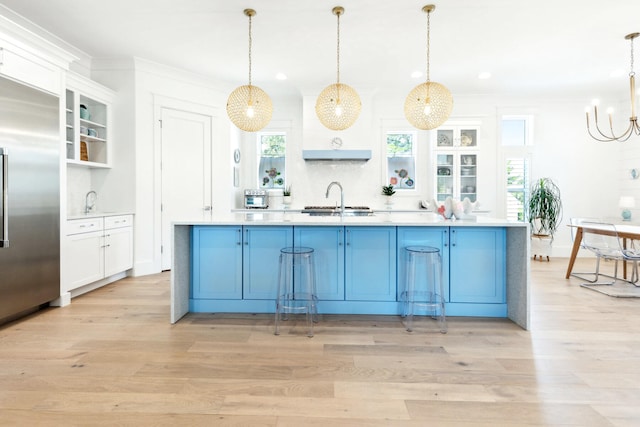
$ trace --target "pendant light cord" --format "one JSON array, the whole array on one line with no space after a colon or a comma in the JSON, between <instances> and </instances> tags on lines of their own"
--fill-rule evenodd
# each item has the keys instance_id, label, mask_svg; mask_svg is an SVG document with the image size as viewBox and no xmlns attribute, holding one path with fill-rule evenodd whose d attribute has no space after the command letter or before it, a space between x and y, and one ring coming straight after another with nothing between
<instances>
[{"instance_id":1,"label":"pendant light cord","mask_svg":"<svg viewBox=\"0 0 640 427\"><path fill-rule=\"evenodd\" d=\"M251 87L252 77L251 71L252 67L252 14L249 14L249 34L248 43L249 45L248 49L249 69L249 73L248 77L249 83L249 87Z\"/></svg>"},{"instance_id":2,"label":"pendant light cord","mask_svg":"<svg viewBox=\"0 0 640 427\"><path fill-rule=\"evenodd\" d=\"M336 94L336 100L337 104L340 104L340 18L341 12L336 12L337 20L337 47L336 51L337 59L337 73Z\"/></svg>"},{"instance_id":3,"label":"pendant light cord","mask_svg":"<svg viewBox=\"0 0 640 427\"><path fill-rule=\"evenodd\" d=\"M427 14L427 31L426 52L427 63L426 72L426 80L428 84L430 81L430 27L430 11L428 11Z\"/></svg>"}]
</instances>

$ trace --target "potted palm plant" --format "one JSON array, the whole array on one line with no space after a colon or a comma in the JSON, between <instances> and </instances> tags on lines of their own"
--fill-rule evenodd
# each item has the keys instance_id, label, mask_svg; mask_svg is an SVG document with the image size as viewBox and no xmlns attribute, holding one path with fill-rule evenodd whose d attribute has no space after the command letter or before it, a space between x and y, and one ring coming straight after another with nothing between
<instances>
[{"instance_id":1,"label":"potted palm plant","mask_svg":"<svg viewBox=\"0 0 640 427\"><path fill-rule=\"evenodd\" d=\"M531 234L537 236L549 236L552 241L554 234L558 227L562 218L562 204L560 191L558 186L549 178L541 178L535 182L531 189L527 212L528 221L531 225Z\"/></svg>"}]
</instances>

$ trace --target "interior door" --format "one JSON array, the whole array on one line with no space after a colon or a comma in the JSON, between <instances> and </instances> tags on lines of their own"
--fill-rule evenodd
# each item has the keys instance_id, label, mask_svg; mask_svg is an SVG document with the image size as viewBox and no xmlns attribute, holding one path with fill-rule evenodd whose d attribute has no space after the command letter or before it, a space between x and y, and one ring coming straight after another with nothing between
<instances>
[{"instance_id":1,"label":"interior door","mask_svg":"<svg viewBox=\"0 0 640 427\"><path fill-rule=\"evenodd\" d=\"M212 116L162 107L161 112L161 187L162 209L161 213L162 231L162 270L169 270L172 266L172 246L171 223L175 221L210 220L212 203Z\"/></svg>"}]
</instances>

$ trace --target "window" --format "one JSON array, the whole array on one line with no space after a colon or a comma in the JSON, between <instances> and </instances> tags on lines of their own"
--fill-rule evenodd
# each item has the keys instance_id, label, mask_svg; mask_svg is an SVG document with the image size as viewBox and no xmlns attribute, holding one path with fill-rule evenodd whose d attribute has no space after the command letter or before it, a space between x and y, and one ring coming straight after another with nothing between
<instances>
[{"instance_id":1,"label":"window","mask_svg":"<svg viewBox=\"0 0 640 427\"><path fill-rule=\"evenodd\" d=\"M506 166L507 176L506 216L508 220L517 221L521 222L525 220L525 208L527 200L529 179L528 176L527 158L506 158Z\"/></svg>"},{"instance_id":2,"label":"window","mask_svg":"<svg viewBox=\"0 0 640 427\"><path fill-rule=\"evenodd\" d=\"M387 183L393 185L396 190L414 190L416 185L416 167L415 163L416 153L416 133L410 131L406 132L388 132L386 137L387 157Z\"/></svg>"},{"instance_id":3,"label":"window","mask_svg":"<svg viewBox=\"0 0 640 427\"><path fill-rule=\"evenodd\" d=\"M285 170L286 164L286 158L285 154L286 144L286 133L258 133L258 141L260 148L259 152L260 154L258 174L259 179L258 188L285 188L286 180Z\"/></svg>"},{"instance_id":4,"label":"window","mask_svg":"<svg viewBox=\"0 0 640 427\"><path fill-rule=\"evenodd\" d=\"M503 146L515 147L520 146L520 147L528 145L531 143L529 136L530 129L529 128L529 124L530 118L526 116L503 116L501 124L502 137L501 140Z\"/></svg>"},{"instance_id":5,"label":"window","mask_svg":"<svg viewBox=\"0 0 640 427\"><path fill-rule=\"evenodd\" d=\"M529 168L529 156L527 148L532 144L531 131L531 126L532 118L529 116L503 116L501 122L501 141L505 151L504 161L504 165L506 173L506 219L513 221L525 222L525 208L528 203L528 190L530 185Z\"/></svg>"}]
</instances>

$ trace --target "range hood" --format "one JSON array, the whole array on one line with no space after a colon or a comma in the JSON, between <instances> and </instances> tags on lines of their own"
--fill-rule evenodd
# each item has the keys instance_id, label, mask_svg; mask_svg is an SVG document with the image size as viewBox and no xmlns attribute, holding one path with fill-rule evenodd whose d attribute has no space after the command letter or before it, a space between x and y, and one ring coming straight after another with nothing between
<instances>
[{"instance_id":1,"label":"range hood","mask_svg":"<svg viewBox=\"0 0 640 427\"><path fill-rule=\"evenodd\" d=\"M358 161L365 162L371 159L372 155L371 147L373 138L372 131L373 127L371 121L372 111L372 96L368 94L361 94L362 108L360 116L353 126L343 131L335 131L325 128L318 119L315 112L315 105L318 94L303 96L303 143L302 156L305 161Z\"/></svg>"},{"instance_id":2,"label":"range hood","mask_svg":"<svg viewBox=\"0 0 640 427\"><path fill-rule=\"evenodd\" d=\"M367 161L371 158L372 152L371 150L359 150L325 149L319 149L315 150L303 150L302 152L304 160L354 160Z\"/></svg>"}]
</instances>

